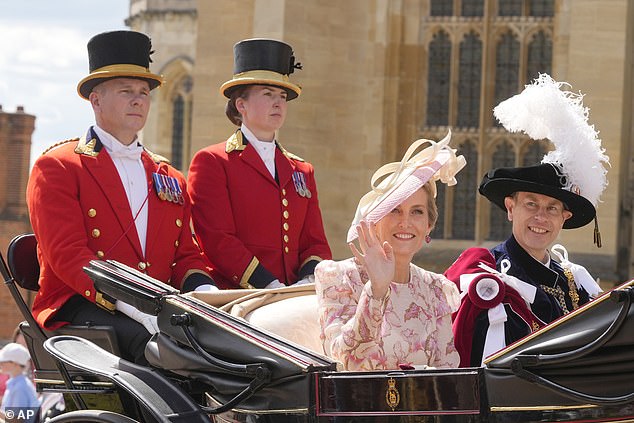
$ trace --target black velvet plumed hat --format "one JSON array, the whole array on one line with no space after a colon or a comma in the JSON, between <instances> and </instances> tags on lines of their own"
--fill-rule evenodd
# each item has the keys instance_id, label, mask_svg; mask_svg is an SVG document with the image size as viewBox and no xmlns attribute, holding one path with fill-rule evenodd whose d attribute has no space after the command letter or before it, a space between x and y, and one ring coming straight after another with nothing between
<instances>
[{"instance_id":1,"label":"black velvet plumed hat","mask_svg":"<svg viewBox=\"0 0 634 423\"><path fill-rule=\"evenodd\" d=\"M518 191L539 193L560 200L573 215L563 223L563 228L568 229L584 226L595 218L595 244L600 247L601 241L595 209L607 184L607 168L609 161L595 127L589 123L589 110L583 103L583 94L567 90L570 84L555 81L549 74L539 74L523 91L499 103L494 109L494 115L507 131L514 133L522 132L533 140L548 140L555 146L542 159L540 165L525 167L492 169L482 180L479 192L505 211L504 198Z\"/></svg>"},{"instance_id":2,"label":"black velvet plumed hat","mask_svg":"<svg viewBox=\"0 0 634 423\"><path fill-rule=\"evenodd\" d=\"M102 33L91 38L87 45L89 60L89 70L90 74L81 80L77 87L78 94L84 99L88 99L90 93L95 86L108 79L120 77L136 78L146 80L152 90L163 83L162 76L152 73L149 68L150 56L152 54L150 38L141 32L122 30Z\"/></svg>"},{"instance_id":3,"label":"black velvet plumed hat","mask_svg":"<svg viewBox=\"0 0 634 423\"><path fill-rule=\"evenodd\" d=\"M223 83L220 89L220 93L229 99L233 89L242 85L267 85L276 86L286 90L288 95L287 100L297 99L301 92L301 87L291 82L289 76L296 69L301 69L301 63L296 63L291 46L278 40L258 38L241 40L234 45L234 74L232 79Z\"/></svg>"},{"instance_id":4,"label":"black velvet plumed hat","mask_svg":"<svg viewBox=\"0 0 634 423\"><path fill-rule=\"evenodd\" d=\"M511 196L513 193L521 191L542 194L562 201L566 209L572 212L572 216L564 222L563 228L570 229L584 226L593 220L596 215L596 209L590 201L581 195L565 188L568 184L567 177L557 164L543 163L535 166L492 169L484 176L479 187L479 192L489 200L506 212L504 201L505 197Z\"/></svg>"}]
</instances>

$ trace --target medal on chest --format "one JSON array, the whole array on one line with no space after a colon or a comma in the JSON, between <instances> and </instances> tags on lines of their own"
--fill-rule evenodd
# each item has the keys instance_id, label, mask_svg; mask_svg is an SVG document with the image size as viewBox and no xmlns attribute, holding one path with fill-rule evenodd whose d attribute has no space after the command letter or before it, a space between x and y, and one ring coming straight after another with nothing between
<instances>
[{"instance_id":1,"label":"medal on chest","mask_svg":"<svg viewBox=\"0 0 634 423\"><path fill-rule=\"evenodd\" d=\"M305 176L302 172L296 171L292 175L293 182L296 192L301 196L307 198L311 198L312 195L310 190L308 189Z\"/></svg>"},{"instance_id":2,"label":"medal on chest","mask_svg":"<svg viewBox=\"0 0 634 423\"><path fill-rule=\"evenodd\" d=\"M154 188L157 195L162 201L169 201L178 204L184 204L184 198L182 194L182 191L177 178L157 173L153 173L152 176L154 184Z\"/></svg>"}]
</instances>

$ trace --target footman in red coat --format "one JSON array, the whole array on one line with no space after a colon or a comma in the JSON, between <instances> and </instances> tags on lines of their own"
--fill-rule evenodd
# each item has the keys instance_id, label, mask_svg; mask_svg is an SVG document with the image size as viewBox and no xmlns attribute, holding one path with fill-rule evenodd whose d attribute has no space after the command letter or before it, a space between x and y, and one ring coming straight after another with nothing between
<instances>
[{"instance_id":1,"label":"footman in red coat","mask_svg":"<svg viewBox=\"0 0 634 423\"><path fill-rule=\"evenodd\" d=\"M228 98L226 110L227 117L240 128L224 142L204 148L194 156L188 174L189 192L192 199L194 228L199 243L210 261L212 275L222 288L272 288L312 281L315 266L322 260L332 258L324 232L313 166L283 148L277 139L277 132L286 118L287 102L299 96L302 89L288 78L301 65L295 62L291 46L280 41L268 39L249 39L237 43L234 48L234 77L222 85L219 91Z\"/></svg>"},{"instance_id":2,"label":"footman in red coat","mask_svg":"<svg viewBox=\"0 0 634 423\"><path fill-rule=\"evenodd\" d=\"M79 83L78 90L81 97L90 101L95 115L96 125L90 127L83 137L62 142L48 149L34 164L27 188L27 200L32 226L38 242L38 256L40 264L40 289L34 301L32 311L38 323L46 329L55 329L69 323L106 325L115 327L123 357L145 364L144 348L150 335L157 332L156 317L145 314L127 304L96 291L92 281L82 269L93 259L116 260L182 290L217 289L208 273L200 251L193 241L190 228L190 204L183 175L168 164L167 160L148 151L138 141L137 132L143 128L149 110L151 90L161 85L162 77L149 71L151 40L144 34L131 31L116 31L96 35L88 43L90 74Z\"/></svg>"}]
</instances>

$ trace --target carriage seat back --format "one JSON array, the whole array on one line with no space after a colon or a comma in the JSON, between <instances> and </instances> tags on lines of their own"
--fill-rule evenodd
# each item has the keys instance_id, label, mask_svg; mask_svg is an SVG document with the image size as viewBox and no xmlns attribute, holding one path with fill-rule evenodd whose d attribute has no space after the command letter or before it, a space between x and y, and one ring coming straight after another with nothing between
<instances>
[{"instance_id":1,"label":"carriage seat back","mask_svg":"<svg viewBox=\"0 0 634 423\"><path fill-rule=\"evenodd\" d=\"M39 280L40 268L37 256L37 241L34 234L22 234L14 238L10 243L8 249L8 267L16 283L22 288L31 291L39 291L39 286L38 282Z\"/></svg>"},{"instance_id":2,"label":"carriage seat back","mask_svg":"<svg viewBox=\"0 0 634 423\"><path fill-rule=\"evenodd\" d=\"M287 298L273 303L266 304L251 311L245 315L245 320L256 326L264 329L320 354L324 354L320 335L321 331L319 323L317 300L316 295L307 295Z\"/></svg>"},{"instance_id":3,"label":"carriage seat back","mask_svg":"<svg viewBox=\"0 0 634 423\"><path fill-rule=\"evenodd\" d=\"M53 359L48 352L44 350L43 343L49 337L56 335L74 335L88 339L110 352L118 354L120 350L114 328L110 326L96 326L68 325L54 331L41 331L30 311L30 307L28 303L17 289L13 289L12 294L25 319L19 326L29 349L36 372L37 379L45 379L55 383L60 381L59 371ZM39 282L40 268L37 253L37 240L33 233L17 235L9 244L7 254L7 266L15 283L20 287L28 291L35 292L39 291Z\"/></svg>"},{"instance_id":4,"label":"carriage seat back","mask_svg":"<svg viewBox=\"0 0 634 423\"><path fill-rule=\"evenodd\" d=\"M208 292L192 292L187 294L218 308L234 316L243 318L254 326L268 331L284 338L319 354L324 354L320 337L321 331L319 321L318 306L314 284L307 284L274 289L248 290L224 290Z\"/></svg>"}]
</instances>

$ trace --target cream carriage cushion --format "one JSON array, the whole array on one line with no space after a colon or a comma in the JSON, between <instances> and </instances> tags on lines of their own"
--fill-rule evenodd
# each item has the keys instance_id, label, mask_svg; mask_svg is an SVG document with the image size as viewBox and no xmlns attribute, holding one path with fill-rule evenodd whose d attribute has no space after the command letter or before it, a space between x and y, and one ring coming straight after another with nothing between
<instances>
[{"instance_id":1,"label":"cream carriage cushion","mask_svg":"<svg viewBox=\"0 0 634 423\"><path fill-rule=\"evenodd\" d=\"M323 347L320 338L320 328L318 318L318 307L314 283L304 285L265 290L224 290L213 292L195 292L188 294L231 314L243 318L256 326L323 355Z\"/></svg>"}]
</instances>

